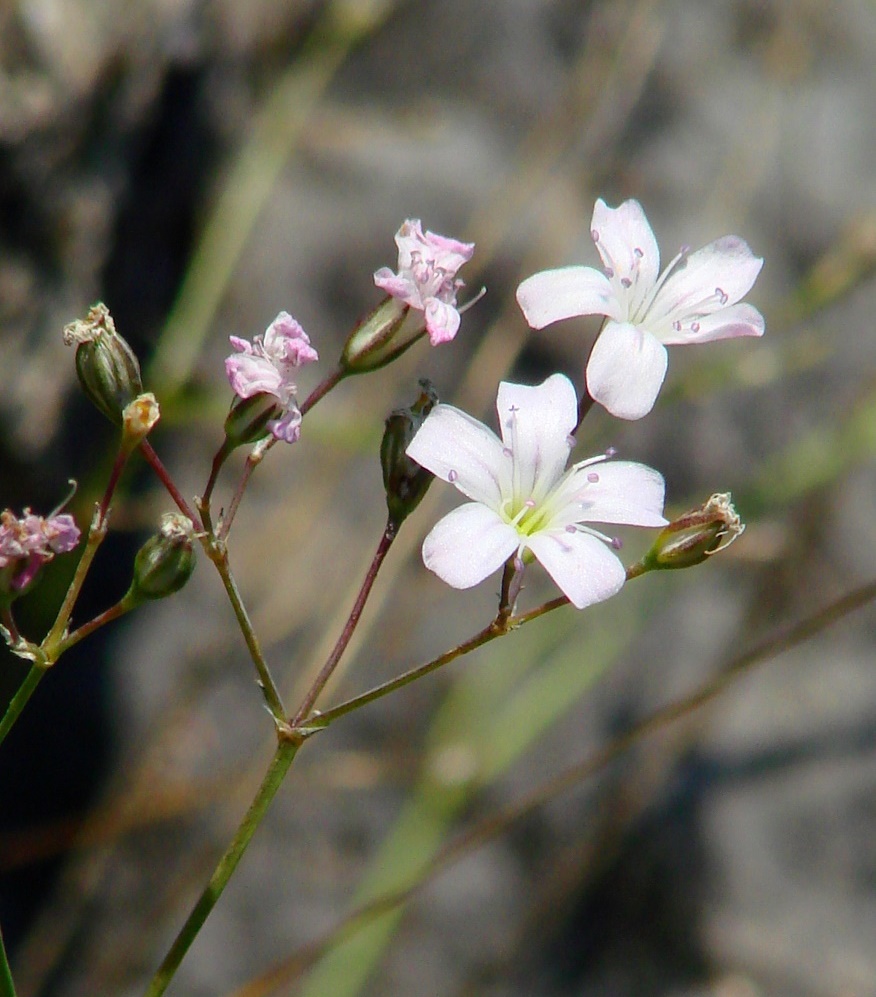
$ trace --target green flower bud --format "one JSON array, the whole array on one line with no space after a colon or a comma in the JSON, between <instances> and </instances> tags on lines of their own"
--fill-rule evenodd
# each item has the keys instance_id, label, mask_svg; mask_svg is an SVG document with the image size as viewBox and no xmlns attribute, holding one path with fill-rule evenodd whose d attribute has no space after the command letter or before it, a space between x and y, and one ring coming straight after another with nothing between
<instances>
[{"instance_id":1,"label":"green flower bud","mask_svg":"<svg viewBox=\"0 0 876 997\"><path fill-rule=\"evenodd\" d=\"M125 598L136 605L144 601L164 598L176 592L186 584L194 570L195 560L193 545L193 526L189 519L177 513L164 514L160 530L143 545L136 555L131 586Z\"/></svg>"},{"instance_id":2,"label":"green flower bud","mask_svg":"<svg viewBox=\"0 0 876 997\"><path fill-rule=\"evenodd\" d=\"M413 312L408 305L394 297L388 296L365 318L361 320L349 337L343 349L340 360L340 366L349 373L362 373L380 368L400 356L426 330L422 312ZM406 326L404 334L400 334L403 326Z\"/></svg>"},{"instance_id":3,"label":"green flower bud","mask_svg":"<svg viewBox=\"0 0 876 997\"><path fill-rule=\"evenodd\" d=\"M424 496L434 478L433 474L422 467L406 454L406 449L432 409L439 401L432 384L426 380L420 380L422 393L411 407L393 411L387 419L380 450L380 455L390 521L396 529L417 506Z\"/></svg>"},{"instance_id":4,"label":"green flower bud","mask_svg":"<svg viewBox=\"0 0 876 997\"><path fill-rule=\"evenodd\" d=\"M282 417L285 410L274 395L266 392L261 392L244 399L236 396L225 420L224 429L229 450L245 444L254 443L268 435L270 431L268 424Z\"/></svg>"},{"instance_id":5,"label":"green flower bud","mask_svg":"<svg viewBox=\"0 0 876 997\"><path fill-rule=\"evenodd\" d=\"M117 333L108 309L100 302L90 309L86 318L66 325L63 334L66 345L76 344L75 364L80 383L85 393L100 411L117 425L123 424L123 410L143 392L139 363L129 344Z\"/></svg>"},{"instance_id":6,"label":"green flower bud","mask_svg":"<svg viewBox=\"0 0 876 997\"><path fill-rule=\"evenodd\" d=\"M732 543L744 530L744 525L732 504L730 493L716 493L701 507L690 511L668 524L661 532L642 562L646 570L685 568L700 564L713 554Z\"/></svg>"}]
</instances>

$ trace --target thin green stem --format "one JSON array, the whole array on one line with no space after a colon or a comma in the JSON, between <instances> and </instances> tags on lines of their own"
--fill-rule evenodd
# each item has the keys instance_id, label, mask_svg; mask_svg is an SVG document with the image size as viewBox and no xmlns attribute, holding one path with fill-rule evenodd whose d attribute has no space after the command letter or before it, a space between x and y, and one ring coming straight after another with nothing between
<instances>
[{"instance_id":1,"label":"thin green stem","mask_svg":"<svg viewBox=\"0 0 876 997\"><path fill-rule=\"evenodd\" d=\"M569 604L568 596L560 596L526 613L504 619L499 616L486 627L465 641L435 658L332 708L309 717L306 722L300 722L301 729L308 734L323 729L340 717L379 699L444 666L464 655L551 611Z\"/></svg>"},{"instance_id":2,"label":"thin green stem","mask_svg":"<svg viewBox=\"0 0 876 997\"><path fill-rule=\"evenodd\" d=\"M220 860L213 874L152 980L144 997L157 997L164 994L191 945L220 897L281 785L301 743L300 739L283 739L279 743L271 763L259 788L228 848Z\"/></svg>"},{"instance_id":3,"label":"thin green stem","mask_svg":"<svg viewBox=\"0 0 876 997\"><path fill-rule=\"evenodd\" d=\"M62 640L79 593L99 547L106 535L108 527L108 517L98 505L90 526L85 547L54 624L41 645L49 665L53 664L57 657L56 649Z\"/></svg>"},{"instance_id":4,"label":"thin green stem","mask_svg":"<svg viewBox=\"0 0 876 997\"><path fill-rule=\"evenodd\" d=\"M47 670L45 667L33 664L10 702L0 723L0 746L12 728Z\"/></svg>"},{"instance_id":5,"label":"thin green stem","mask_svg":"<svg viewBox=\"0 0 876 997\"><path fill-rule=\"evenodd\" d=\"M122 600L78 628L62 640L57 647L56 657L58 657L101 627L119 618L136 606L136 602L126 595Z\"/></svg>"},{"instance_id":6,"label":"thin green stem","mask_svg":"<svg viewBox=\"0 0 876 997\"><path fill-rule=\"evenodd\" d=\"M317 699L332 675L356 628L378 572L397 534L397 527L390 521L386 526L348 619L331 653L301 703L291 723L293 730L310 714Z\"/></svg>"},{"instance_id":7,"label":"thin green stem","mask_svg":"<svg viewBox=\"0 0 876 997\"><path fill-rule=\"evenodd\" d=\"M15 997L15 988L11 971L3 939L2 930L0 928L0 997Z\"/></svg>"},{"instance_id":8,"label":"thin green stem","mask_svg":"<svg viewBox=\"0 0 876 997\"><path fill-rule=\"evenodd\" d=\"M277 724L285 725L286 713L279 691L273 678L230 568L226 547L223 543L207 538L205 544L208 555L215 565L227 594L258 675L260 685L268 708Z\"/></svg>"}]
</instances>

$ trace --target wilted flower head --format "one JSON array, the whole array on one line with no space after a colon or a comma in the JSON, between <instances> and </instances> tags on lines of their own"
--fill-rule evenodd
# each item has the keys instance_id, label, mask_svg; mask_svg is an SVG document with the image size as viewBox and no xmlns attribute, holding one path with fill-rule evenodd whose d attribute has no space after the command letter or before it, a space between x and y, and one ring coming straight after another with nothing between
<instances>
[{"instance_id":1,"label":"wilted flower head","mask_svg":"<svg viewBox=\"0 0 876 997\"><path fill-rule=\"evenodd\" d=\"M292 378L296 369L318 359L317 351L311 347L309 338L297 321L283 310L262 335L255 336L252 342L235 336L229 338L236 352L225 360L226 373L233 390L242 400L260 394L273 396L282 411L278 417L267 423L267 427L276 438L291 443L296 441L300 434L301 414L295 402L296 385Z\"/></svg>"},{"instance_id":2,"label":"wilted flower head","mask_svg":"<svg viewBox=\"0 0 876 997\"><path fill-rule=\"evenodd\" d=\"M395 237L399 252L397 274L385 266L374 273L375 285L412 308L424 312L425 324L432 346L454 339L460 324L460 316L456 306L456 293L463 283L456 275L461 266L472 258L474 245L438 235L429 231L423 232L420 220L410 219L403 223Z\"/></svg>"},{"instance_id":3,"label":"wilted flower head","mask_svg":"<svg viewBox=\"0 0 876 997\"><path fill-rule=\"evenodd\" d=\"M595 204L590 233L604 264L604 273L588 267L574 266L537 273L518 286L517 299L529 325L537 330L562 319L587 315L606 315L607 321L588 360L586 377L589 394L613 414L626 419L639 419L651 410L664 379L667 365L666 345L689 344L742 336L761 336L764 331L764 319L754 307L740 302L753 285L764 261L753 254L744 239L726 235L694 253L683 248L660 274L660 255L656 240L639 202L630 199L612 210L600 198Z\"/></svg>"},{"instance_id":4,"label":"wilted flower head","mask_svg":"<svg viewBox=\"0 0 876 997\"><path fill-rule=\"evenodd\" d=\"M522 558L530 551L578 609L602 600L617 592L625 581L625 569L613 551L614 541L587 523L624 524L653 527L666 525L662 512L665 482L658 472L641 464L609 460L605 454L566 466L577 421L577 399L571 381L557 373L535 388L502 381L496 400L502 439L481 423L452 406L440 404L433 409L407 449L407 455L472 499L440 520L423 542L423 563L451 586L465 590L483 580L513 556Z\"/></svg>"},{"instance_id":5,"label":"wilted flower head","mask_svg":"<svg viewBox=\"0 0 876 997\"><path fill-rule=\"evenodd\" d=\"M32 582L40 567L52 559L54 555L72 550L78 544L80 532L72 516L68 514L59 514L44 518L33 513L26 507L20 519L9 508L0 512L0 590L5 593L20 593Z\"/></svg>"}]
</instances>

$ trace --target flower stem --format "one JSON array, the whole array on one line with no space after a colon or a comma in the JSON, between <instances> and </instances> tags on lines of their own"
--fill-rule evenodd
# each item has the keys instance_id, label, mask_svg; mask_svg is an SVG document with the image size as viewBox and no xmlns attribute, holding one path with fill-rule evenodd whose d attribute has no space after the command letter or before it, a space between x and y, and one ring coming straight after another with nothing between
<instances>
[{"instance_id":1,"label":"flower stem","mask_svg":"<svg viewBox=\"0 0 876 997\"><path fill-rule=\"evenodd\" d=\"M57 647L61 643L76 601L96 553L108 530L108 517L100 504L96 509L90 525L85 547L54 624L41 645L49 665L53 664L57 657Z\"/></svg>"},{"instance_id":2,"label":"flower stem","mask_svg":"<svg viewBox=\"0 0 876 997\"><path fill-rule=\"evenodd\" d=\"M144 439L140 445L141 452L156 474L182 513L192 521L196 531L200 531L202 527L200 521L179 490L148 440Z\"/></svg>"},{"instance_id":3,"label":"flower stem","mask_svg":"<svg viewBox=\"0 0 876 997\"><path fill-rule=\"evenodd\" d=\"M378 572L397 534L397 528L392 522L388 521L348 619L331 653L301 703L290 725L294 730L311 712L317 699L332 675L356 628Z\"/></svg>"},{"instance_id":4,"label":"flower stem","mask_svg":"<svg viewBox=\"0 0 876 997\"><path fill-rule=\"evenodd\" d=\"M10 966L4 944L2 933L2 929L0 929L0 997L15 997L15 988Z\"/></svg>"},{"instance_id":5,"label":"flower stem","mask_svg":"<svg viewBox=\"0 0 876 997\"><path fill-rule=\"evenodd\" d=\"M0 746L12 728L47 670L45 667L33 664L11 700L0 723Z\"/></svg>"},{"instance_id":6,"label":"flower stem","mask_svg":"<svg viewBox=\"0 0 876 997\"><path fill-rule=\"evenodd\" d=\"M95 631L101 627L117 619L135 607L135 603L126 596L113 606L78 628L72 633L62 639L57 648L56 654L58 657Z\"/></svg>"},{"instance_id":7,"label":"flower stem","mask_svg":"<svg viewBox=\"0 0 876 997\"><path fill-rule=\"evenodd\" d=\"M330 374L316 387L299 407L302 417L311 409L349 373L339 366Z\"/></svg>"},{"instance_id":8,"label":"flower stem","mask_svg":"<svg viewBox=\"0 0 876 997\"><path fill-rule=\"evenodd\" d=\"M266 704L276 723L285 726L286 713L277 687L273 679L264 655L229 565L227 550L223 542L206 538L205 549L216 567L226 591L256 669Z\"/></svg>"},{"instance_id":9,"label":"flower stem","mask_svg":"<svg viewBox=\"0 0 876 997\"><path fill-rule=\"evenodd\" d=\"M323 729L338 718L385 696L436 670L470 652L553 610L569 604L568 596L560 596L526 613L501 619L501 613L486 627L462 643L424 664L415 667L397 677L325 711L310 717L305 723L298 721L308 734Z\"/></svg>"},{"instance_id":10,"label":"flower stem","mask_svg":"<svg viewBox=\"0 0 876 997\"><path fill-rule=\"evenodd\" d=\"M228 848L220 860L213 874L152 980L144 997L158 997L165 992L191 945L222 894L282 782L302 742L298 739L281 739L271 763L259 788Z\"/></svg>"}]
</instances>

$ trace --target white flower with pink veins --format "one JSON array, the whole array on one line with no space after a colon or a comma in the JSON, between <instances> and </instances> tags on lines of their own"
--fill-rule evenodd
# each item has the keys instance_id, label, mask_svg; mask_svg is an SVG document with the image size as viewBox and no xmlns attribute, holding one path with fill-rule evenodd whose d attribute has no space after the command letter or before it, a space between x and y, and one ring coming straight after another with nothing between
<instances>
[{"instance_id":1,"label":"white flower with pink veins","mask_svg":"<svg viewBox=\"0 0 876 997\"><path fill-rule=\"evenodd\" d=\"M570 380L557 373L535 388L502 381L496 401L502 437L454 406L439 404L432 410L406 451L416 462L455 487L471 500L440 520L425 539L422 552L425 565L449 585L462 589L472 587L500 568L512 555L527 561L536 558L574 605L580 609L614 595L625 582L625 568L613 550L616 542L587 524L594 523L661 527L667 523L663 516L664 483L661 474L644 465L597 456L566 467L577 421L577 398Z\"/></svg>"},{"instance_id":2,"label":"white flower with pink veins","mask_svg":"<svg viewBox=\"0 0 876 997\"><path fill-rule=\"evenodd\" d=\"M629 200L612 210L599 198L594 209L590 233L604 264L604 273L589 267L573 266L540 272L521 282L516 297L529 325L536 330L566 318L588 315L605 315L607 320L591 352L585 373L590 396L619 418L638 419L651 411L668 368L666 345L692 344L742 336L761 336L765 330L763 316L752 306L740 301L753 285L763 264L743 239L729 234L692 253L682 250L660 274L660 255L654 234L638 201Z\"/></svg>"}]
</instances>

